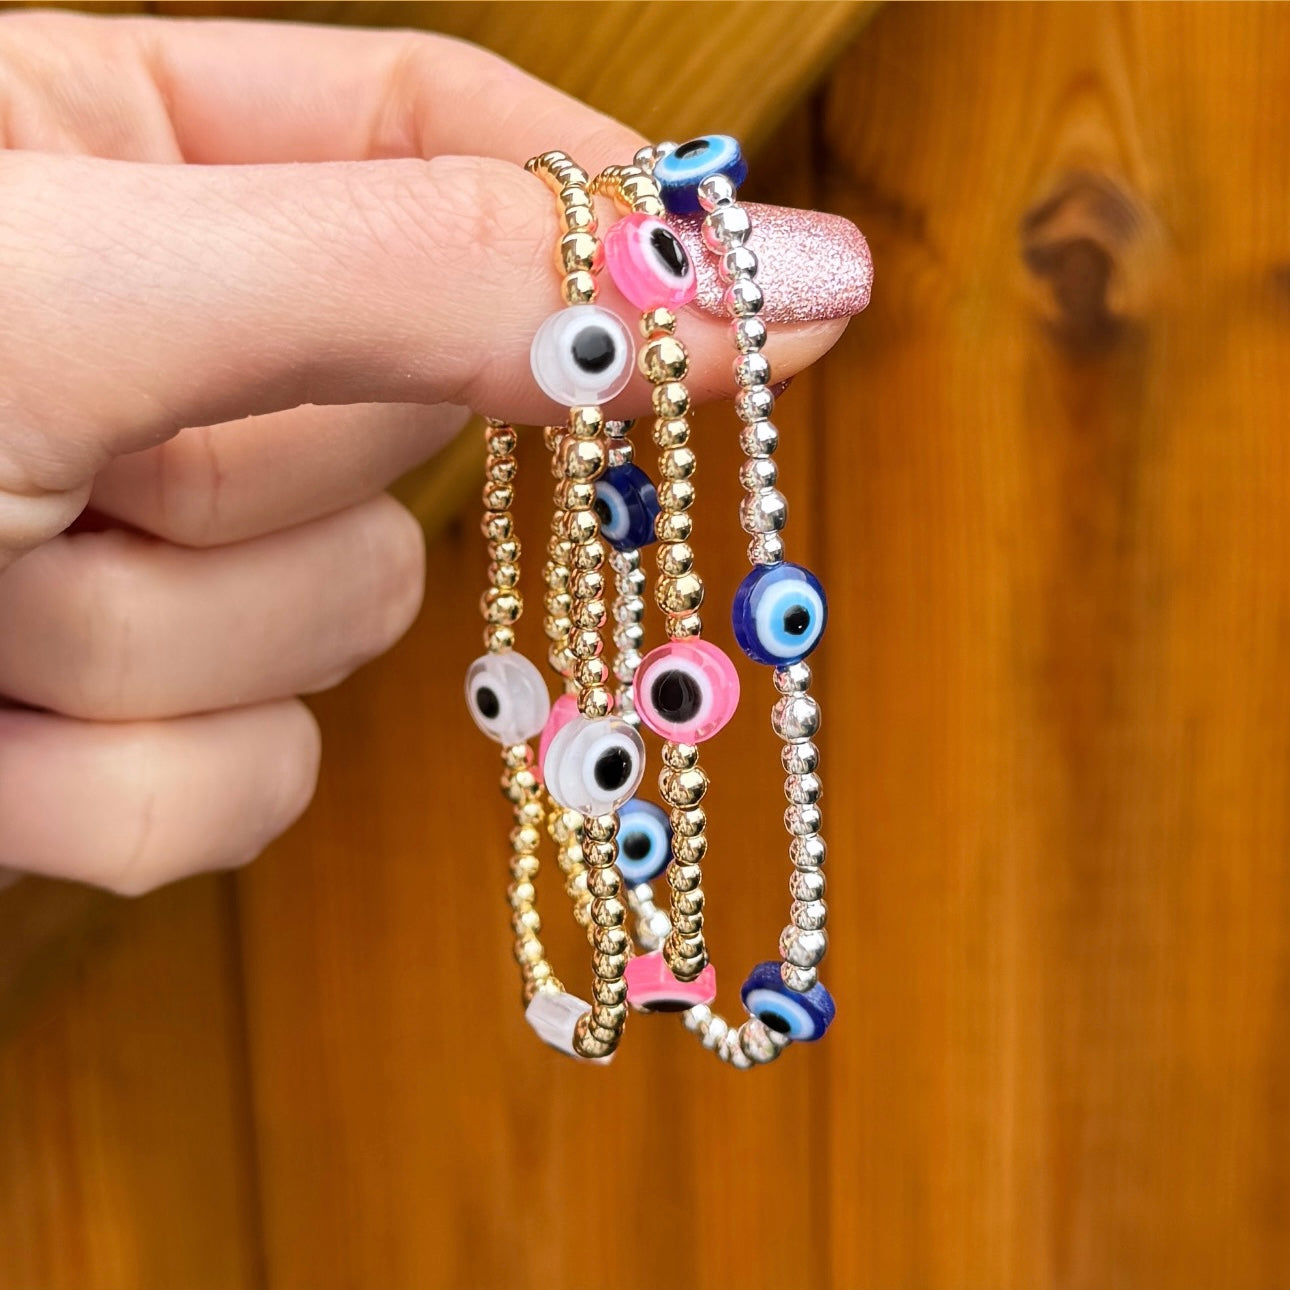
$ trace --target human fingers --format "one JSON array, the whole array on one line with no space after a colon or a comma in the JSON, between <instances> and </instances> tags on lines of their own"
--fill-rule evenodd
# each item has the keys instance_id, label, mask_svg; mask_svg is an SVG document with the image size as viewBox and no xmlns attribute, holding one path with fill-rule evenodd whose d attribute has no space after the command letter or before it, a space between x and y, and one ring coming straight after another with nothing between
<instances>
[{"instance_id":1,"label":"human fingers","mask_svg":"<svg viewBox=\"0 0 1290 1290\"><path fill-rule=\"evenodd\" d=\"M59 532L84 505L91 477L117 456L154 446L187 427L308 403L455 402L531 423L565 415L535 387L528 366L529 343L543 319L561 304L550 257L556 238L556 206L542 182L507 163L467 157L293 167L168 167L13 153L0 157L0 248L9 305L0 326L0 392L7 418L0 444L0 553L23 550ZM696 400L730 392L732 379L726 323L698 314L682 328L692 356L690 386ZM836 320L776 328L768 352L777 377L790 376L826 351L845 324ZM611 415L637 416L649 408L649 385L640 377L610 407ZM631 317L626 304L607 290L607 301Z\"/></svg>"},{"instance_id":2,"label":"human fingers","mask_svg":"<svg viewBox=\"0 0 1290 1290\"><path fill-rule=\"evenodd\" d=\"M163 718L249 704L328 688L388 648L407 630L420 606L424 582L424 546L420 527L410 513L389 496L383 495L316 521L232 545L197 551L120 530L61 536L19 561L0 577L0 620L22 627L0 635L0 692L29 705L80 718L113 721Z\"/></svg>"},{"instance_id":3,"label":"human fingers","mask_svg":"<svg viewBox=\"0 0 1290 1290\"><path fill-rule=\"evenodd\" d=\"M358 404L332 407L305 406L216 426L190 428L155 448L115 459L95 478L90 504L96 511L181 545L203 547L238 542L328 515L376 495L411 468L431 457L468 420L468 410L451 405Z\"/></svg>"},{"instance_id":4,"label":"human fingers","mask_svg":"<svg viewBox=\"0 0 1290 1290\"><path fill-rule=\"evenodd\" d=\"M131 896L196 872L230 867L249 861L302 814L314 791L320 748L317 725L305 705L292 700L162 722L97 723L20 710L0 710L0 868L78 880Z\"/></svg>"}]
</instances>

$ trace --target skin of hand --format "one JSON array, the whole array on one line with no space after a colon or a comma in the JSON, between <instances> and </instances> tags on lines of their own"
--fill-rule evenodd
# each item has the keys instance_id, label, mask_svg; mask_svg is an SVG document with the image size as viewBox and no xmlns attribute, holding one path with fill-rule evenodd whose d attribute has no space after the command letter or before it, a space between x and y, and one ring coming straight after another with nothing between
<instances>
[{"instance_id":1,"label":"skin of hand","mask_svg":"<svg viewBox=\"0 0 1290 1290\"><path fill-rule=\"evenodd\" d=\"M417 522L381 490L457 432L471 407L531 425L564 418L531 381L528 342L560 300L551 260L558 210L547 188L521 168L527 156L560 146L590 171L631 158L642 138L481 49L434 35L235 22L159 20L13 12L0 16L0 283L0 851L0 870L67 877L133 895L188 874L247 862L303 812L313 793L320 751L318 727L298 696L330 687L393 644L419 612L425 550ZM701 315L687 331L695 399L730 396L727 326ZM780 378L801 370L835 343L845 321L776 326L768 353ZM649 386L638 380L607 409L618 417L646 414ZM67 531L89 505L107 528Z\"/></svg>"}]
</instances>

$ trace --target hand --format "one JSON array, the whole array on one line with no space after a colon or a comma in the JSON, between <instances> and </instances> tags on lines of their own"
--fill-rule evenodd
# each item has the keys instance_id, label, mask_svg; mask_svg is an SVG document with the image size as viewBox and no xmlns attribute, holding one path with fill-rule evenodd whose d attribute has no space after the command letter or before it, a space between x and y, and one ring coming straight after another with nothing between
<instances>
[{"instance_id":1,"label":"hand","mask_svg":"<svg viewBox=\"0 0 1290 1290\"><path fill-rule=\"evenodd\" d=\"M558 145L590 169L630 159L642 139L483 51L438 37L287 26L11 13L0 19L0 267L0 624L0 821L0 867L75 878L133 894L191 872L245 862L300 815L312 795L319 754L318 728L297 695L327 688L391 645L414 620L422 594L424 550L416 521L380 490L459 430L469 406L530 424L564 416L537 392L527 369L528 340L560 298L550 263L557 211L549 191L519 167L527 156ZM713 317L687 329L696 399L730 393L727 327ZM771 358L781 379L823 354L845 323L823 321L777 328ZM612 406L620 417L647 411L649 389L641 383ZM67 531L87 504L109 521L108 531Z\"/></svg>"}]
</instances>

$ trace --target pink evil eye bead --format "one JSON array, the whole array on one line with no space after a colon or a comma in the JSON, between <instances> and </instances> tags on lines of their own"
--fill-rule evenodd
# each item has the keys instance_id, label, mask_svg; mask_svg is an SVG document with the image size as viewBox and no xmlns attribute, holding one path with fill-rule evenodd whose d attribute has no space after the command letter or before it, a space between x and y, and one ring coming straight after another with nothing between
<instances>
[{"instance_id":1,"label":"pink evil eye bead","mask_svg":"<svg viewBox=\"0 0 1290 1290\"><path fill-rule=\"evenodd\" d=\"M544 766L551 741L560 730L578 715L577 698L572 694L567 693L560 696L552 705L546 723L541 732L537 763L539 778L545 783Z\"/></svg>"},{"instance_id":2,"label":"pink evil eye bead","mask_svg":"<svg viewBox=\"0 0 1290 1290\"><path fill-rule=\"evenodd\" d=\"M633 957L625 968L628 1003L639 1012L676 1012L711 1003L716 999L717 987L715 970L711 964L706 965L695 980L687 983L679 981L668 968L661 950Z\"/></svg>"},{"instance_id":3,"label":"pink evil eye bead","mask_svg":"<svg viewBox=\"0 0 1290 1290\"><path fill-rule=\"evenodd\" d=\"M634 682L635 709L643 723L654 733L669 741L696 744L712 737L729 722L737 707L741 688L735 666L724 652L705 640L689 639L672 641L653 650L641 661Z\"/></svg>"},{"instance_id":4,"label":"pink evil eye bead","mask_svg":"<svg viewBox=\"0 0 1290 1290\"><path fill-rule=\"evenodd\" d=\"M614 283L628 301L643 311L662 306L675 310L691 302L697 294L697 277L695 269L680 241L667 225L654 217L635 211L617 222L602 236L606 266Z\"/></svg>"}]
</instances>

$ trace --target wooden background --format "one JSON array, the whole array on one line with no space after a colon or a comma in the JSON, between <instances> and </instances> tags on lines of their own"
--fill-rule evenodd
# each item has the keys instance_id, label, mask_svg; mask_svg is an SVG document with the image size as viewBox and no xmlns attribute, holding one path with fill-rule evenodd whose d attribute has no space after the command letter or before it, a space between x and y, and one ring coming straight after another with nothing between
<instances>
[{"instance_id":1,"label":"wooden background","mask_svg":"<svg viewBox=\"0 0 1290 1290\"><path fill-rule=\"evenodd\" d=\"M238 878L196 880L130 904L30 882L0 896L0 1290L577 1290L594 1285L873 1290L1279 1290L1290 1285L1290 428L1290 143L1290 7L1230 4L959 5L859 6L576 6L610 40L638 22L681 43L726 23L705 49L747 48L739 90L652 107L640 82L578 62L562 83L657 133L736 124L756 140L757 195L845 212L868 233L879 270L874 303L832 355L781 401L794 548L823 572L835 612L824 650L826 811L834 937L826 974L841 1011L827 1042L749 1076L724 1071L669 1022L640 1023L610 1070L577 1068L535 1045L520 1016L504 911L503 803L486 838L452 841L453 797L430 788L442 776L467 795L494 775L494 755L468 724L455 681L475 651L474 603L483 559L470 505L432 541L430 571L446 610L318 707L328 751L316 806L292 834ZM772 953L784 902L773 741L751 715L747 737L715 744L711 936L729 996L743 965ZM399 6L397 18L477 35L549 77L573 6ZM735 436L720 414L701 421L705 502L734 511ZM732 524L704 561L716 584L735 579L742 543ZM584 957L550 887L544 901L560 961ZM252 6L259 11L388 18L393 6ZM767 817L743 824L725 785L747 774ZM748 93L761 66L779 76L772 102ZM449 497L444 472L412 493Z\"/></svg>"}]
</instances>

